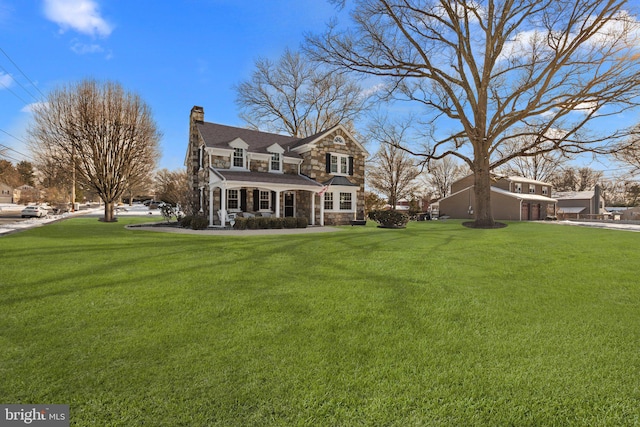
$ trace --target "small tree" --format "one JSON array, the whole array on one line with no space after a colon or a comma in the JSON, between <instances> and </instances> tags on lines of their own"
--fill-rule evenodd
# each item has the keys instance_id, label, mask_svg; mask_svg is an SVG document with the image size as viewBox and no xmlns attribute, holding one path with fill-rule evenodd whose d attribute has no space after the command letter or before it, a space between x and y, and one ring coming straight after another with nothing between
<instances>
[{"instance_id":1,"label":"small tree","mask_svg":"<svg viewBox=\"0 0 640 427\"><path fill-rule=\"evenodd\" d=\"M415 180L421 172L415 161L408 153L399 147L407 142L411 126L409 121L392 123L385 118L376 118L370 125L368 129L368 139L380 144L379 149L370 161L366 170L367 175L366 180L369 186L387 197L388 202L394 210L400 199L408 196L418 188Z\"/></svg>"},{"instance_id":2,"label":"small tree","mask_svg":"<svg viewBox=\"0 0 640 427\"><path fill-rule=\"evenodd\" d=\"M445 157L445 158L428 162L428 172L421 174L422 180L427 187L433 191L438 198L443 198L449 195L452 183L469 174L469 169L465 165L461 165L455 161L453 157Z\"/></svg>"},{"instance_id":3,"label":"small tree","mask_svg":"<svg viewBox=\"0 0 640 427\"><path fill-rule=\"evenodd\" d=\"M62 167L77 171L80 180L93 189L105 203L104 221L114 221L114 204L129 187L141 181L151 173L159 156L158 147L160 135L152 118L150 109L138 95L125 91L119 83L109 82L103 84L93 80L86 80L78 83L60 87L50 93L46 102L35 108L32 126L29 130L31 150L41 158L48 158Z\"/></svg>"}]
</instances>

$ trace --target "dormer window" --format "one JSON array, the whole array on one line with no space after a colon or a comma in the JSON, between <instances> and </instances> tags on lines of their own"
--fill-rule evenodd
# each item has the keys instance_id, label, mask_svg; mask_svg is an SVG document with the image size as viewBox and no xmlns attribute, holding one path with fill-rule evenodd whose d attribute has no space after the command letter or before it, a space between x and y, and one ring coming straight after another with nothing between
<instances>
[{"instance_id":1,"label":"dormer window","mask_svg":"<svg viewBox=\"0 0 640 427\"><path fill-rule=\"evenodd\" d=\"M270 170L273 171L282 171L282 157L280 153L272 153L270 163Z\"/></svg>"},{"instance_id":2,"label":"dormer window","mask_svg":"<svg viewBox=\"0 0 640 427\"><path fill-rule=\"evenodd\" d=\"M522 184L520 183L515 183L514 186L514 192L517 193L522 193Z\"/></svg>"},{"instance_id":3,"label":"dormer window","mask_svg":"<svg viewBox=\"0 0 640 427\"><path fill-rule=\"evenodd\" d=\"M245 166L245 150L242 148L235 148L234 150L232 163L234 168L235 167L244 168Z\"/></svg>"}]
</instances>

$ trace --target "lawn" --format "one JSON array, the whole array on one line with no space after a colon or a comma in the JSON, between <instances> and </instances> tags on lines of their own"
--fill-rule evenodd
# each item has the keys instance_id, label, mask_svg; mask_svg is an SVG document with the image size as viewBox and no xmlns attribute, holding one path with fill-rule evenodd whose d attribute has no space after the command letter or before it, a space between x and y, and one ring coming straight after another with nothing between
<instances>
[{"instance_id":1,"label":"lawn","mask_svg":"<svg viewBox=\"0 0 640 427\"><path fill-rule=\"evenodd\" d=\"M76 218L0 238L0 403L70 404L72 426L99 426L361 426L615 426L640 425L640 233L517 222L498 230L472 230L455 221L411 223L404 231L353 226L334 233L243 237L182 235L123 229L124 224L142 219L126 218L115 224L102 224L93 218Z\"/></svg>"}]
</instances>

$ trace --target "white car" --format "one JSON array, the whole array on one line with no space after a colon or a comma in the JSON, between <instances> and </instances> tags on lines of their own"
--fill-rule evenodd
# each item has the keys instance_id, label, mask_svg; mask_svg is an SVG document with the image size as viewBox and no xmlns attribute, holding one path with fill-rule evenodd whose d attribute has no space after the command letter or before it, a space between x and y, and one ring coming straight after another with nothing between
<instances>
[{"instance_id":1,"label":"white car","mask_svg":"<svg viewBox=\"0 0 640 427\"><path fill-rule=\"evenodd\" d=\"M21 212L22 219L23 218L30 217L34 217L39 218L44 217L48 215L48 210L41 206L26 206Z\"/></svg>"}]
</instances>

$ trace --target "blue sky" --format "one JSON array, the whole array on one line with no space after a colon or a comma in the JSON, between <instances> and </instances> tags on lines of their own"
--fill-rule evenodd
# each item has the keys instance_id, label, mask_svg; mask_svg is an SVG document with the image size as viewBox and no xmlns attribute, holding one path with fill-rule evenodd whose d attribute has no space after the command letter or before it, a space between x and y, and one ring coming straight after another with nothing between
<instances>
[{"instance_id":1,"label":"blue sky","mask_svg":"<svg viewBox=\"0 0 640 427\"><path fill-rule=\"evenodd\" d=\"M203 105L207 121L240 126L233 86L248 78L253 70L255 59L261 57L277 59L286 47L297 48L308 32L320 33L328 22L337 12L326 0L187 0L171 1L134 0L0 0L0 138L0 144L13 148L5 153L11 161L21 160L30 155L23 142L30 117L28 105L37 101L56 86L89 78L118 81L128 90L136 92L151 106L158 126L163 134L160 167L175 169L182 167L188 138L188 114L193 105Z\"/></svg>"},{"instance_id":2,"label":"blue sky","mask_svg":"<svg viewBox=\"0 0 640 427\"><path fill-rule=\"evenodd\" d=\"M152 108L156 122L163 135L160 168L176 169L183 167L188 135L188 114L193 105L204 106L206 121L241 126L233 86L249 78L257 58L277 59L287 47L297 48L307 33L319 33L326 29L326 23L338 12L327 0L64 0L0 0L0 144L0 148L11 147L3 155L14 163L30 157L24 142L30 117L28 106L59 85L90 78L118 81L128 90L137 92ZM616 175L625 170L602 159L596 162L584 155L578 163L587 165L608 175ZM628 113L615 119L627 123L640 121L638 113Z\"/></svg>"}]
</instances>

